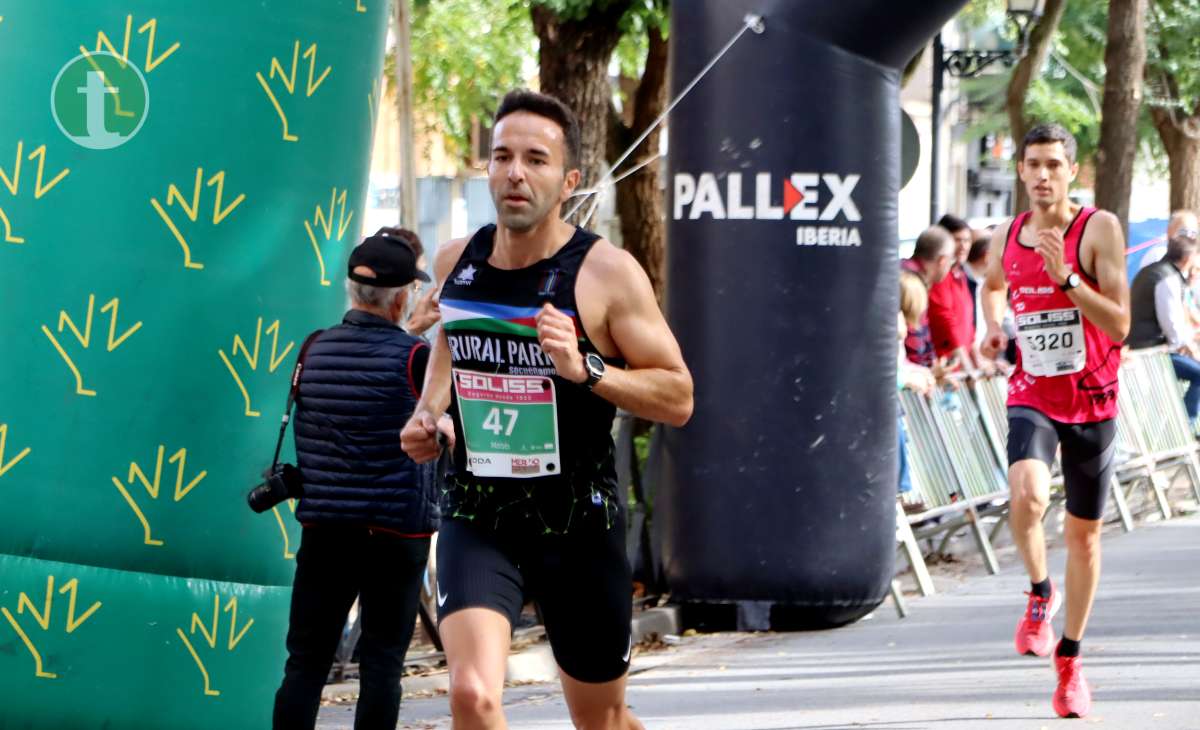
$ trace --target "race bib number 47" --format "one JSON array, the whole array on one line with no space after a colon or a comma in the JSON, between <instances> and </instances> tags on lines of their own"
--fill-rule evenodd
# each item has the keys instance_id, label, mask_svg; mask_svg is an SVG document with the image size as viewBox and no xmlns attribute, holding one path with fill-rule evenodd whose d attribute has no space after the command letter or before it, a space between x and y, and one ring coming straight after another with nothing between
<instances>
[{"instance_id":1,"label":"race bib number 47","mask_svg":"<svg viewBox=\"0 0 1200 730\"><path fill-rule=\"evenodd\" d=\"M481 477L529 478L559 474L561 468L557 424L557 409L554 382L548 377L481 373L456 368L453 373L465 443L468 472Z\"/></svg>"}]
</instances>

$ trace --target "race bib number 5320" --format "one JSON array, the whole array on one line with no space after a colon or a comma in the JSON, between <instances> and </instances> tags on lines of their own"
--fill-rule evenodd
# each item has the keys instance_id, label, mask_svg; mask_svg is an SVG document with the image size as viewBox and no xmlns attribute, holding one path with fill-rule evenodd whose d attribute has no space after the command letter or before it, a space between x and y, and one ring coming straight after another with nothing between
<instances>
[{"instance_id":1,"label":"race bib number 5320","mask_svg":"<svg viewBox=\"0 0 1200 730\"><path fill-rule=\"evenodd\" d=\"M1017 315L1018 344L1022 354L1022 365L1025 371L1036 376L1052 376L1075 373L1083 369L1086 363L1086 345L1080 309L1065 309L1040 311Z\"/></svg>"},{"instance_id":2,"label":"race bib number 5320","mask_svg":"<svg viewBox=\"0 0 1200 730\"><path fill-rule=\"evenodd\" d=\"M484 477L528 478L559 474L561 468L557 424L557 407L553 380L547 377L482 373L455 368L453 374L467 458L467 469L474 475Z\"/></svg>"}]
</instances>

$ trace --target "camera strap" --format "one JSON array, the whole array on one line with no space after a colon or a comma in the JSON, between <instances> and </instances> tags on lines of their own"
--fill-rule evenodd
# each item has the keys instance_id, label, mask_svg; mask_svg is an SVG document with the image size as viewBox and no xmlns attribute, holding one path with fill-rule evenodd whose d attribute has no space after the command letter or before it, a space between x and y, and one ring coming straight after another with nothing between
<instances>
[{"instance_id":1,"label":"camera strap","mask_svg":"<svg viewBox=\"0 0 1200 730\"><path fill-rule=\"evenodd\" d=\"M272 471L277 466L282 446L293 408L298 395L300 379L306 357L310 346L324 330L318 329L311 333L304 341L299 351L292 375L285 411L282 417L281 425L272 463Z\"/></svg>"}]
</instances>

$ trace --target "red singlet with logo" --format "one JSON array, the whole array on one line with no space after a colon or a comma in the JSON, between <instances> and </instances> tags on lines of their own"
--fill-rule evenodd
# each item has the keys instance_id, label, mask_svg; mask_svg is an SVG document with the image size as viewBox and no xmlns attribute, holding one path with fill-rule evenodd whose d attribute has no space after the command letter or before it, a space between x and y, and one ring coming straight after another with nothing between
<instances>
[{"instance_id":1,"label":"red singlet with logo","mask_svg":"<svg viewBox=\"0 0 1200 730\"><path fill-rule=\"evenodd\" d=\"M1029 211L1017 216L1009 230L1003 255L1004 272L1010 288L1010 300L1017 326L1018 357L1015 370L1009 381L1008 405L1033 408L1054 420L1065 423L1087 423L1107 420L1117 416L1118 371L1120 363L1120 346L1082 314L1066 293L1062 292L1045 271L1043 259L1034 249L1019 243L1019 233L1032 217ZM1082 208L1064 234L1064 260L1069 267L1096 289L1099 283L1080 266L1079 251L1083 233L1096 208Z\"/></svg>"}]
</instances>

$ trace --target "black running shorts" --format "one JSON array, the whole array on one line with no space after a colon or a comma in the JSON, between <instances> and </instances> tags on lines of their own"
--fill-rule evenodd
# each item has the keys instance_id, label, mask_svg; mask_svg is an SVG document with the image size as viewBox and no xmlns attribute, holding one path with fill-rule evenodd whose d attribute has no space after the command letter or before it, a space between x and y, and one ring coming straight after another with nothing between
<instances>
[{"instance_id":1,"label":"black running shorts","mask_svg":"<svg viewBox=\"0 0 1200 730\"><path fill-rule=\"evenodd\" d=\"M514 626L527 598L538 603L557 665L569 676L582 682L601 683L621 678L628 670L631 648L632 575L625 551L624 516L617 514L610 527L603 518L584 520L565 535L499 533L462 519L443 519L437 542L437 592L439 622L457 610L472 607L490 608L504 615Z\"/></svg>"},{"instance_id":2,"label":"black running shorts","mask_svg":"<svg viewBox=\"0 0 1200 730\"><path fill-rule=\"evenodd\" d=\"M1038 411L1027 407L1009 407L1008 463L1010 467L1017 462L1026 459L1037 459L1052 467L1058 445L1062 445L1062 465L1067 512L1080 519L1097 520L1103 515L1106 495L1113 475L1116 440L1116 419L1097 422L1076 424L1056 422Z\"/></svg>"}]
</instances>

